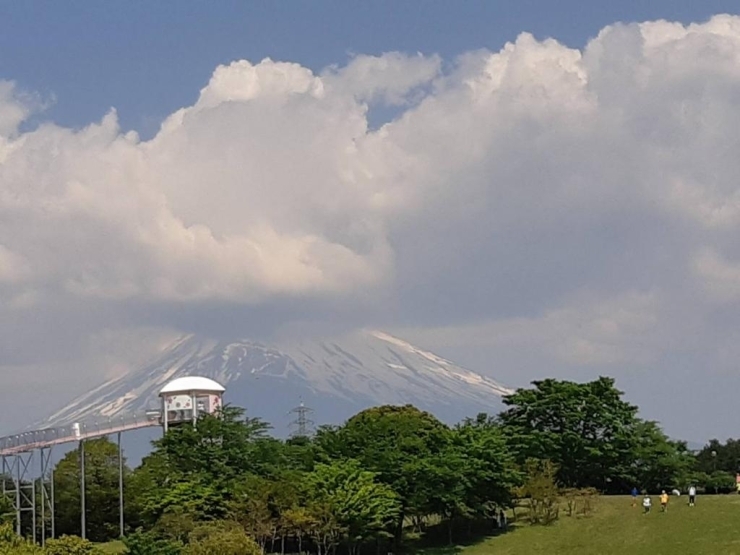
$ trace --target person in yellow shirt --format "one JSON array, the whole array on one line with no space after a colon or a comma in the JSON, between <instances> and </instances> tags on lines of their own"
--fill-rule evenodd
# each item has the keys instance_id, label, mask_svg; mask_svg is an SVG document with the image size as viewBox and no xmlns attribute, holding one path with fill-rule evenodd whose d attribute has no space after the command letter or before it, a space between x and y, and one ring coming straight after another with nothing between
<instances>
[{"instance_id":1,"label":"person in yellow shirt","mask_svg":"<svg viewBox=\"0 0 740 555\"><path fill-rule=\"evenodd\" d=\"M666 512L669 499L669 497L665 490L662 490L661 497L660 495L661 508L661 512Z\"/></svg>"}]
</instances>

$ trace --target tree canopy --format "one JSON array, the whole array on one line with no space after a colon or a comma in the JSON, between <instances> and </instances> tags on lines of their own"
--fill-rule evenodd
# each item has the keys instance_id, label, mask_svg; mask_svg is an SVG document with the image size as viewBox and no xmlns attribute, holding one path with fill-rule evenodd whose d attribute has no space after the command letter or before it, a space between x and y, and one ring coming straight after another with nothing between
<instances>
[{"instance_id":1,"label":"tree canopy","mask_svg":"<svg viewBox=\"0 0 740 555\"><path fill-rule=\"evenodd\" d=\"M557 480L566 487L595 487L605 491L624 490L635 477L630 470L637 446L637 408L622 399L622 392L616 389L612 378L602 377L592 382L580 383L550 379L533 382L534 388L520 390L504 398L504 404L508 407L499 417L508 437L510 445L520 463L530 458L551 460L558 467Z\"/></svg>"},{"instance_id":2,"label":"tree canopy","mask_svg":"<svg viewBox=\"0 0 740 555\"><path fill-rule=\"evenodd\" d=\"M730 472L738 462L739 441L711 442L695 457L682 442L669 439L656 422L643 420L611 379L603 377L585 384L551 379L536 382L504 398L505 409L498 415L480 414L451 426L412 406L380 406L361 411L341 425L320 427L314 437L282 440L269 436L269 425L233 406L170 429L135 470L125 469L127 548L129 554L311 552L327 555L339 549L351 555L402 548L404 537L425 535L438 525L449 543L474 529L487 530L496 525L499 511L524 496L539 522L548 523L557 513L557 496L586 499L595 492L625 493L634 487L651 491L694 484L719 493L733 487ZM88 538L102 541L118 536L118 448L105 438L85 442ZM58 532L63 535L80 533L79 463L77 450L68 453L54 469ZM9 506L0 502L0 523L14 520Z\"/></svg>"}]
</instances>

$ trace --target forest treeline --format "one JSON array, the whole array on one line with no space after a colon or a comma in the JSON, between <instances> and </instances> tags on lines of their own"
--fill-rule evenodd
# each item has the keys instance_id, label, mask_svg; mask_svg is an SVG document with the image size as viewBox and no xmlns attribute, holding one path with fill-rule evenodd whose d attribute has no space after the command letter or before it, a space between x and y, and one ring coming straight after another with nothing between
<instances>
[{"instance_id":1,"label":"forest treeline","mask_svg":"<svg viewBox=\"0 0 740 555\"><path fill-rule=\"evenodd\" d=\"M480 414L451 427L412 406L382 406L364 410L338 426L322 426L311 436L282 440L269 436L270 425L236 407L225 407L220 414L174 428L153 443L153 450L136 469L125 468L125 514L128 552L134 555L188 553L349 553L399 553L414 540L453 541L500 526L499 513L520 498L534 498L545 490L568 496L627 493L634 487L651 492L694 485L716 493L732 491L740 458L740 441L712 442L696 455L691 453L684 442L669 439L657 423L640 419L637 407L626 402L612 379L603 377L589 383L578 383L550 379L539 381L504 398L504 409L497 415ZM86 441L86 500L87 538L100 542L118 537L118 446L105 439ZM57 534L80 534L79 453L75 449L57 464L54 475ZM5 520L14 518L6 502L0 509Z\"/></svg>"}]
</instances>

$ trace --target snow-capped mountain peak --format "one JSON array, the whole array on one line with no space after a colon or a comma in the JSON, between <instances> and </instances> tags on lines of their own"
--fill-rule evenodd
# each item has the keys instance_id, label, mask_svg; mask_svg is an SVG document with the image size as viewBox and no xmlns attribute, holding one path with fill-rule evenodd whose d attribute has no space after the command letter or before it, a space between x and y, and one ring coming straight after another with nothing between
<instances>
[{"instance_id":1,"label":"snow-capped mountain peak","mask_svg":"<svg viewBox=\"0 0 740 555\"><path fill-rule=\"evenodd\" d=\"M414 404L447 420L455 420L481 412L496 412L500 397L513 391L489 378L458 366L452 362L382 331L364 330L338 337L318 340L285 341L276 346L250 340L219 341L191 335L178 338L147 366L101 384L46 419L45 425L64 425L72 422L115 418L129 413L158 407L158 392L169 380L188 375L201 375L215 380L226 387L225 401L246 408L249 413L272 422L278 430L285 423L286 413L301 399L314 408L320 421L335 423L368 406L379 404Z\"/></svg>"}]
</instances>

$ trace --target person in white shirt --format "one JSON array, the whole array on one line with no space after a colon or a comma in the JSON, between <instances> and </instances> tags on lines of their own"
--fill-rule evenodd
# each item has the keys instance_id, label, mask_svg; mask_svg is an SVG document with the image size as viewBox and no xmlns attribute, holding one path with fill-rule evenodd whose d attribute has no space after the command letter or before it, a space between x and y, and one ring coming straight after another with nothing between
<instances>
[{"instance_id":1,"label":"person in white shirt","mask_svg":"<svg viewBox=\"0 0 740 555\"><path fill-rule=\"evenodd\" d=\"M651 499L648 494L645 494L645 495L642 501L643 510L643 514L645 514L649 513L651 509L652 503Z\"/></svg>"},{"instance_id":2,"label":"person in white shirt","mask_svg":"<svg viewBox=\"0 0 740 555\"><path fill-rule=\"evenodd\" d=\"M696 489L694 485L691 485L688 492L689 496L689 506L693 507L695 505Z\"/></svg>"}]
</instances>

